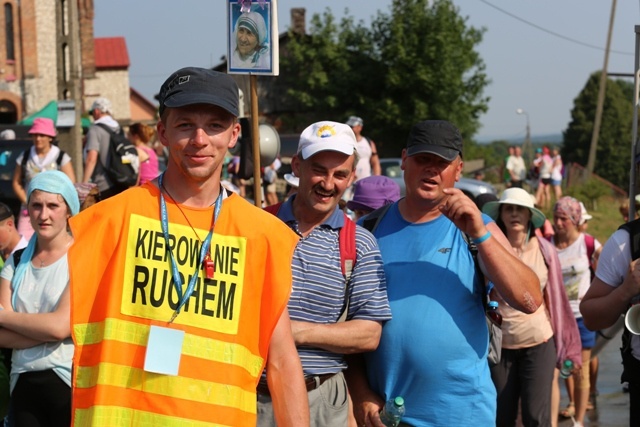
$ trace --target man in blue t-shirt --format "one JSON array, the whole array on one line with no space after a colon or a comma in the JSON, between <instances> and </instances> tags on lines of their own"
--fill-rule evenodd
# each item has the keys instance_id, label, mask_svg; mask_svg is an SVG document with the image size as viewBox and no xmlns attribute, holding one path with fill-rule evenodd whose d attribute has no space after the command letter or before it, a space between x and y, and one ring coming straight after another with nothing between
<instances>
[{"instance_id":1,"label":"man in blue t-shirt","mask_svg":"<svg viewBox=\"0 0 640 427\"><path fill-rule=\"evenodd\" d=\"M474 202L453 186L462 173L462 139L457 128L447 121L430 120L419 123L413 127L402 155L402 164L407 196L391 206L374 230L383 258L389 301L394 318L386 323L377 349L351 361L347 376L358 425L382 426L378 414L387 399L402 396L407 408L402 422L412 426L487 426L495 424L496 395L487 362L488 332L484 318L482 284L463 232L478 246L478 257L482 271L511 306L527 313L535 312L542 300L539 280L532 270L520 261L495 223L479 211Z\"/></svg>"},{"instance_id":2,"label":"man in blue t-shirt","mask_svg":"<svg viewBox=\"0 0 640 427\"><path fill-rule=\"evenodd\" d=\"M293 285L288 307L294 338L306 380L312 426L346 426L350 417L348 392L342 372L348 367L343 355L375 350L378 345L383 323L391 318L387 297L381 256L375 239L371 233L359 226L355 226L355 264L348 280L342 272L340 252L340 229L344 227L346 219L338 204L344 192L352 183L355 177L356 149L355 135L349 126L335 122L323 121L311 125L302 132L296 154L292 160L292 170L299 179L298 192L280 206L277 215L300 236L292 261ZM263 383L258 386L258 427L275 427L270 397ZM342 320L343 310L346 318Z\"/></svg>"}]
</instances>

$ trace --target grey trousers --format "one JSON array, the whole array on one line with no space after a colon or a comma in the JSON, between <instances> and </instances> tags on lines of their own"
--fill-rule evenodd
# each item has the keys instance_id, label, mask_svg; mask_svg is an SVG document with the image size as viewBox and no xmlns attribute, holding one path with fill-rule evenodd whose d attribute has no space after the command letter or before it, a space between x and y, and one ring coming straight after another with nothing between
<instances>
[{"instance_id":1,"label":"grey trousers","mask_svg":"<svg viewBox=\"0 0 640 427\"><path fill-rule=\"evenodd\" d=\"M326 381L318 388L309 392L308 393L310 412L311 427L325 427L330 426L334 427L347 426L348 410L348 395L346 382L342 373L339 373ZM257 427L276 427L271 397L267 395L258 394L257 401Z\"/></svg>"}]
</instances>

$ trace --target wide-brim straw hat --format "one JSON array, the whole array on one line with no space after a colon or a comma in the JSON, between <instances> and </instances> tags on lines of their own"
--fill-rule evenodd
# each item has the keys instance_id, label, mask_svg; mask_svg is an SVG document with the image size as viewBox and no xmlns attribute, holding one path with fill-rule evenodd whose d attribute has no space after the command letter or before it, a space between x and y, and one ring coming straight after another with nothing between
<instances>
[{"instance_id":1,"label":"wide-brim straw hat","mask_svg":"<svg viewBox=\"0 0 640 427\"><path fill-rule=\"evenodd\" d=\"M544 213L534 207L533 197L526 190L519 188L509 188L504 191L498 201L488 202L483 206L482 211L495 220L497 220L500 212L500 205L504 204L508 204L526 207L531 211L531 222L534 228L540 228L544 223L546 219Z\"/></svg>"}]
</instances>

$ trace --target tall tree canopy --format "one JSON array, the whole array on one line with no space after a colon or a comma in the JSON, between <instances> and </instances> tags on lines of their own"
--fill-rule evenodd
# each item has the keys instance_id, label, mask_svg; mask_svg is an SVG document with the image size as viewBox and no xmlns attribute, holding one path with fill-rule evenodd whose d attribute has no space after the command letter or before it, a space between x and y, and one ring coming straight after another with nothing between
<instances>
[{"instance_id":1,"label":"tall tree canopy","mask_svg":"<svg viewBox=\"0 0 640 427\"><path fill-rule=\"evenodd\" d=\"M489 82L485 72L485 66L475 48L481 41L484 30L470 27L450 0L394 0L388 13L378 12L369 28L347 15L338 22L328 10L311 18L309 35L300 37L291 33L281 60L281 75L278 82L279 94L286 98L286 104L293 107L285 125L296 130L314 120L325 119L344 121L348 115L359 115L365 120L365 134L372 136L381 146L384 155L398 155L413 124L424 119L445 119L457 124L466 140L479 130L479 116L487 110L488 98L483 96L483 90Z\"/></svg>"},{"instance_id":2,"label":"tall tree canopy","mask_svg":"<svg viewBox=\"0 0 640 427\"><path fill-rule=\"evenodd\" d=\"M631 145L633 113L633 84L624 81L608 79L605 94L602 119L598 142L594 172L622 188L627 189L629 184ZM571 112L571 121L563 136L564 141L561 154L565 162L576 162L583 165L587 165L597 104L600 76L600 71L591 75L580 93L574 101L574 106Z\"/></svg>"}]
</instances>

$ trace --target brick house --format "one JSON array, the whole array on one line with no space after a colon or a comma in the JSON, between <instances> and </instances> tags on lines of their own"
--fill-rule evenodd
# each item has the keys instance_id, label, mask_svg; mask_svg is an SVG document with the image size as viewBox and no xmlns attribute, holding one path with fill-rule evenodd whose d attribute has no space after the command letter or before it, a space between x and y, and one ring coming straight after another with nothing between
<instances>
[{"instance_id":1,"label":"brick house","mask_svg":"<svg viewBox=\"0 0 640 427\"><path fill-rule=\"evenodd\" d=\"M6 24L0 31L0 125L16 123L26 116L37 112L53 100L72 99L70 87L74 75L81 75L82 112L86 112L94 99L102 95L113 102L115 118L125 125L132 121L152 121L155 117L155 105L130 87L128 70L130 64L125 39L121 37L103 38L94 38L93 31L94 8L92 0L70 0L77 3L77 11L69 9L69 0L3 0L0 12L0 20ZM71 46L79 45L79 52L74 57ZM79 35L79 44L70 38L74 33ZM71 73L74 60L79 72Z\"/></svg>"}]
</instances>

